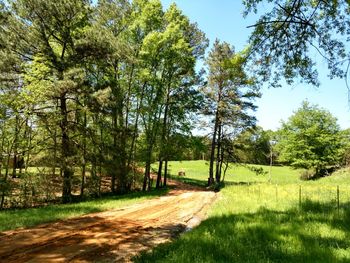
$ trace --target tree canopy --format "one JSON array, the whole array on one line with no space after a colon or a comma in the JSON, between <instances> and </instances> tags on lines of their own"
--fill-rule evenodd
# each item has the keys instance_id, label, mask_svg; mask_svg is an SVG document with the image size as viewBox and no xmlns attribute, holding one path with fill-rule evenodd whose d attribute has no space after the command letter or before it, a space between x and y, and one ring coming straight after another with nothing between
<instances>
[{"instance_id":1,"label":"tree canopy","mask_svg":"<svg viewBox=\"0 0 350 263\"><path fill-rule=\"evenodd\" d=\"M245 7L245 15L252 13L257 13L261 16L255 25L250 25L255 29L251 35L250 40L252 56L259 65L258 71L265 80L272 79L272 84L277 84L283 75L288 84L290 84L297 79L315 85L319 85L317 67L314 53L318 53L327 63L329 70L329 76L332 77L348 78L350 59L350 52L348 43L350 34L350 14L349 1L345 0L334 1L312 0L287 0L283 1L275 0L242 0ZM263 3L268 3L264 6L269 10L261 14L259 6Z\"/></svg>"},{"instance_id":2,"label":"tree canopy","mask_svg":"<svg viewBox=\"0 0 350 263\"><path fill-rule=\"evenodd\" d=\"M316 105L311 105L306 101L304 101L299 109L285 122L284 122L280 131L280 136L278 146L280 153L280 161L288 162L292 166L296 168L314 169L317 174L328 166L338 164L340 160L341 142L340 130L336 118L331 115L332 114Z\"/></svg>"}]
</instances>

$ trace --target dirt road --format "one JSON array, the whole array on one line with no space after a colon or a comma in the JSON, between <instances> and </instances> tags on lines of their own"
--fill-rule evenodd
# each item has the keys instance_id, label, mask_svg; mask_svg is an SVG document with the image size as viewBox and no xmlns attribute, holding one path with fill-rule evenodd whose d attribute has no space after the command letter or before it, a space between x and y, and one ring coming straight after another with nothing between
<instances>
[{"instance_id":1,"label":"dirt road","mask_svg":"<svg viewBox=\"0 0 350 263\"><path fill-rule=\"evenodd\" d=\"M176 188L172 190L165 196L146 201L127 207L105 212L86 215L81 217L38 226L34 228L4 232L0 233L0 262L119 262L128 262L132 256L169 240L187 227L192 227L200 222L204 217L209 206L215 198L214 193L187 186L176 182Z\"/></svg>"}]
</instances>

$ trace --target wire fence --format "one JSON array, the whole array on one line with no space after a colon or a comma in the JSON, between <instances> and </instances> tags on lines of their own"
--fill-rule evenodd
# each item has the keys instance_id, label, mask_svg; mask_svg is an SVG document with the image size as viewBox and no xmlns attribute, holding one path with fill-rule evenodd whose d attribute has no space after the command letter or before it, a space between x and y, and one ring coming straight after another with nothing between
<instances>
[{"instance_id":1,"label":"wire fence","mask_svg":"<svg viewBox=\"0 0 350 263\"><path fill-rule=\"evenodd\" d=\"M329 211L334 211L338 213L342 210L350 210L350 186L346 185L273 185L248 184L243 187L244 192L250 200L254 200L263 207L293 207L297 206L304 209L308 205L312 205L317 206L321 209Z\"/></svg>"}]
</instances>

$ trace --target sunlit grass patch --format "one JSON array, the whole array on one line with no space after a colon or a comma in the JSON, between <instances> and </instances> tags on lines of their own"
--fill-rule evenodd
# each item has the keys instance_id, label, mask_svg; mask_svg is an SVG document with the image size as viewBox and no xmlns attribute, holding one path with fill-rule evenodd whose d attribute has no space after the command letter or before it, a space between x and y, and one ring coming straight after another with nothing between
<instances>
[{"instance_id":1,"label":"sunlit grass patch","mask_svg":"<svg viewBox=\"0 0 350 263\"><path fill-rule=\"evenodd\" d=\"M237 167L234 175L226 178L226 182L210 212L208 218L192 231L183 235L177 240L172 243L162 245L151 252L144 254L136 259L137 262L261 262L333 262L350 262L350 196L349 173L339 171L335 175L315 181L300 181L298 172L287 167L275 167L271 172L272 184L268 180L268 175L259 177L242 167ZM173 169L184 168L186 173L187 180L196 180L206 182L208 165L202 162L195 162L171 163Z\"/></svg>"}]
</instances>

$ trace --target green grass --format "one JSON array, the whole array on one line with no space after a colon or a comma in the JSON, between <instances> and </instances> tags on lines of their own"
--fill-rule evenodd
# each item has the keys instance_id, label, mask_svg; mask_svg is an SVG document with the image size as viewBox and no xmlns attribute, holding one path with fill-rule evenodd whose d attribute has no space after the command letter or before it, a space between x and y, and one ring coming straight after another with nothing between
<instances>
[{"instance_id":1,"label":"green grass","mask_svg":"<svg viewBox=\"0 0 350 263\"><path fill-rule=\"evenodd\" d=\"M55 205L51 205L44 207L13 210L0 211L0 231L10 230L23 227L29 227L58 220L71 218L90 213L106 211L129 205L165 194L168 190L155 190L150 192L141 192L120 196L106 197L89 201L72 204L62 205L63 204Z\"/></svg>"},{"instance_id":2,"label":"green grass","mask_svg":"<svg viewBox=\"0 0 350 263\"><path fill-rule=\"evenodd\" d=\"M186 182L191 182L200 184L205 185L207 181L208 177L209 163L205 161L178 161L174 162L169 162L169 173L175 178L182 180ZM270 178L269 176L270 166L248 165L251 166L257 167L261 167L268 173L263 176L256 176L254 172L250 171L246 166L240 165L230 165L227 171L225 180L226 182L259 183L268 182ZM278 166L274 166L271 170L271 183L278 184L286 184L295 182L299 181L299 176L300 170L295 170L288 167ZM177 175L180 170L184 170L186 173L185 177L178 178Z\"/></svg>"},{"instance_id":3,"label":"green grass","mask_svg":"<svg viewBox=\"0 0 350 263\"><path fill-rule=\"evenodd\" d=\"M284 167L274 167L272 171L272 184L268 183L268 175L258 177L242 167L232 169L228 175L226 184L219 194L219 198L211 209L208 219L202 222L198 227L183 235L172 243L165 244L158 247L150 253L146 253L136 259L137 262L260 262L350 262L350 184L350 171L341 171L332 176L315 181L301 181L297 171ZM207 180L207 167L204 162L173 162L172 166L173 172L180 168L185 169L187 180L196 180L203 183ZM340 196L339 211L337 204L337 188L338 184L340 188ZM301 203L298 195L301 188Z\"/></svg>"}]
</instances>

